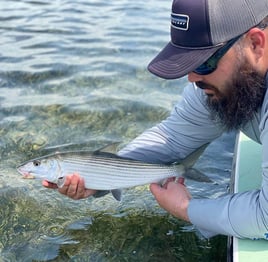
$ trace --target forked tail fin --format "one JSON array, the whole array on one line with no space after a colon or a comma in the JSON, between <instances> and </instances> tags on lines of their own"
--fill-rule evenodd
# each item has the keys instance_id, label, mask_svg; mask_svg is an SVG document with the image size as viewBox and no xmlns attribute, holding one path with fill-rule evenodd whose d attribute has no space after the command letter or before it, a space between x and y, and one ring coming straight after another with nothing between
<instances>
[{"instance_id":1,"label":"forked tail fin","mask_svg":"<svg viewBox=\"0 0 268 262\"><path fill-rule=\"evenodd\" d=\"M209 144L210 143L207 143L203 145L194 151L185 158L182 160L181 160L180 164L182 164L185 168L186 170L190 168L194 165L205 150Z\"/></svg>"}]
</instances>

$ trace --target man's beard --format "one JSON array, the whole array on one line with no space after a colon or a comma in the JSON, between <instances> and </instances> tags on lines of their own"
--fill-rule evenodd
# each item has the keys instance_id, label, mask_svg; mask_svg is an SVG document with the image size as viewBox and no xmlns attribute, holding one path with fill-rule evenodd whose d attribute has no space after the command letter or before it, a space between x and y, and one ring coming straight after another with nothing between
<instances>
[{"instance_id":1,"label":"man's beard","mask_svg":"<svg viewBox=\"0 0 268 262\"><path fill-rule=\"evenodd\" d=\"M226 86L223 94L221 91L216 92L216 98L208 96L207 101L208 106L211 112L212 119L218 118L225 127L229 130L238 129L243 128L246 123L251 120L262 104L265 94L266 90L265 83L265 77L256 71L245 61L244 65L239 68L233 75L233 79L230 80ZM205 88L205 84L201 82L201 88ZM213 90L216 90L214 86ZM197 83L198 87L200 85Z\"/></svg>"}]
</instances>

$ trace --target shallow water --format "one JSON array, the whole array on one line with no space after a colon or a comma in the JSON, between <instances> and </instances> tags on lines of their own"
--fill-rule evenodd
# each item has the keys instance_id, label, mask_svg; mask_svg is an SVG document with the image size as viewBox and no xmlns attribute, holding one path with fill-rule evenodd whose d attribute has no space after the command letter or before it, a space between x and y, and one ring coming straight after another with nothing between
<instances>
[{"instance_id":1,"label":"shallow water","mask_svg":"<svg viewBox=\"0 0 268 262\"><path fill-rule=\"evenodd\" d=\"M169 15L171 2L167 3L159 0L151 1L81 1L24 1L1 1L0 9L1 31L0 60L0 133L0 260L7 261L164 261L226 261L226 237L215 237L209 241L200 239L190 225L174 218L159 208L146 186L125 190L123 201L118 203L109 195L101 199L71 200L54 191L43 188L38 180L23 180L16 171L15 167L20 163L30 158L60 149L86 149L93 150L118 140L124 145L146 129L165 118L177 101L187 80L165 81L150 74L146 69L148 63L169 40ZM187 185L195 197L217 197L227 192L233 153L234 134L229 134L212 143L201 158L196 167L209 176L215 183L209 184L191 181L187 181Z\"/></svg>"}]
</instances>

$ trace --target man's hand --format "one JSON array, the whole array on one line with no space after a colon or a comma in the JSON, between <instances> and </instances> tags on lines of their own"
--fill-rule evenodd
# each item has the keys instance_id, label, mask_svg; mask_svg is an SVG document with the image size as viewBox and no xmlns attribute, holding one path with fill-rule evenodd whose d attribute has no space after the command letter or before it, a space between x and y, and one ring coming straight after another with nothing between
<instances>
[{"instance_id":1,"label":"man's hand","mask_svg":"<svg viewBox=\"0 0 268 262\"><path fill-rule=\"evenodd\" d=\"M158 184L154 183L150 185L150 189L152 193L155 197L160 206L170 213L178 218L182 219L189 222L189 218L187 212L187 210L191 196L189 192L186 188L184 184L179 181L178 182L173 179L169 179L166 184L162 187Z\"/></svg>"},{"instance_id":2,"label":"man's hand","mask_svg":"<svg viewBox=\"0 0 268 262\"><path fill-rule=\"evenodd\" d=\"M42 183L44 187L53 189L57 189L57 188L60 193L69 197L76 200L86 198L96 193L96 191L95 190L87 189L85 187L84 179L77 174L72 174L74 175L70 175L66 176L65 184L62 188L58 188L59 187L55 184L44 180Z\"/></svg>"}]
</instances>

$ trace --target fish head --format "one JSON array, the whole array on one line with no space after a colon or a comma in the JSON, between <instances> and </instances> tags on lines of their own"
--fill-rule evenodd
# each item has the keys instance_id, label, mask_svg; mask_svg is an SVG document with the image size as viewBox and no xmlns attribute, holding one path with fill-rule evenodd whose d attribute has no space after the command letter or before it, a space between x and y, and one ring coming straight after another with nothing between
<instances>
[{"instance_id":1,"label":"fish head","mask_svg":"<svg viewBox=\"0 0 268 262\"><path fill-rule=\"evenodd\" d=\"M57 180L57 174L58 166L57 161L56 159L46 158L40 159L42 158L38 159L31 160L17 167L18 172L24 176L26 178L28 177L32 177L40 179L44 179L51 182L56 182Z\"/></svg>"}]
</instances>

